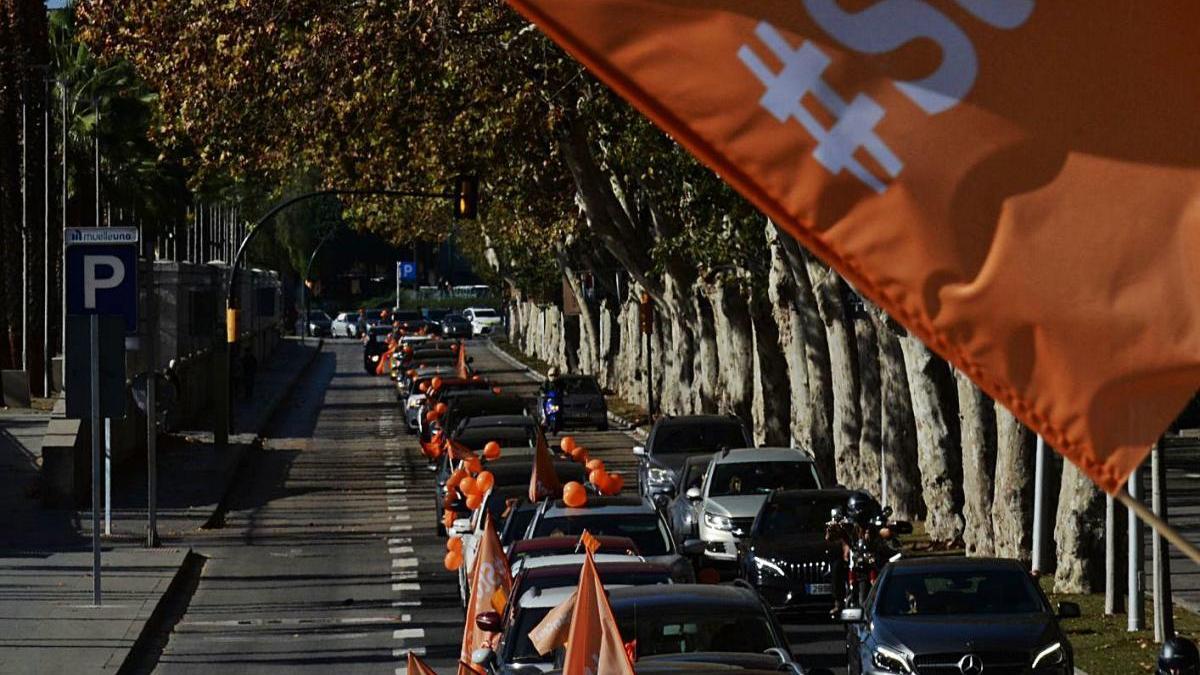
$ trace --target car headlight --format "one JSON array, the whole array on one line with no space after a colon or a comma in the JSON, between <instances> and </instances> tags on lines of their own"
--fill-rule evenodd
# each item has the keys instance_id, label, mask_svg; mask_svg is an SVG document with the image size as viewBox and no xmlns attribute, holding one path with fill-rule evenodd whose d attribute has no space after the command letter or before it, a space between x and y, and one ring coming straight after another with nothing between
<instances>
[{"instance_id":1,"label":"car headlight","mask_svg":"<svg viewBox=\"0 0 1200 675\"><path fill-rule=\"evenodd\" d=\"M375 363L379 361L379 356L377 355L373 355L371 356L371 360L374 364Z\"/></svg>"},{"instance_id":2,"label":"car headlight","mask_svg":"<svg viewBox=\"0 0 1200 675\"><path fill-rule=\"evenodd\" d=\"M726 531L731 531L733 528L730 518L705 511L704 514L704 518L706 525L715 529Z\"/></svg>"},{"instance_id":3,"label":"car headlight","mask_svg":"<svg viewBox=\"0 0 1200 675\"><path fill-rule=\"evenodd\" d=\"M907 657L902 653L893 649L880 645L875 648L872 658L873 665L877 668L892 673L912 673Z\"/></svg>"},{"instance_id":4,"label":"car headlight","mask_svg":"<svg viewBox=\"0 0 1200 675\"><path fill-rule=\"evenodd\" d=\"M547 406L547 411L550 413L557 413L560 409L559 404L555 403L548 403Z\"/></svg>"},{"instance_id":5,"label":"car headlight","mask_svg":"<svg viewBox=\"0 0 1200 675\"><path fill-rule=\"evenodd\" d=\"M673 473L670 469L656 468L650 468L648 472L648 479L651 484L658 485L666 485L673 484L675 478Z\"/></svg>"},{"instance_id":6,"label":"car headlight","mask_svg":"<svg viewBox=\"0 0 1200 675\"><path fill-rule=\"evenodd\" d=\"M1056 642L1039 651L1034 658L1032 664L1031 668L1036 669L1040 666L1047 666L1060 665L1065 662L1066 655L1061 642Z\"/></svg>"},{"instance_id":7,"label":"car headlight","mask_svg":"<svg viewBox=\"0 0 1200 675\"><path fill-rule=\"evenodd\" d=\"M753 559L756 570L761 577L764 573L781 577L787 576L783 569L776 563L770 560L759 557Z\"/></svg>"}]
</instances>

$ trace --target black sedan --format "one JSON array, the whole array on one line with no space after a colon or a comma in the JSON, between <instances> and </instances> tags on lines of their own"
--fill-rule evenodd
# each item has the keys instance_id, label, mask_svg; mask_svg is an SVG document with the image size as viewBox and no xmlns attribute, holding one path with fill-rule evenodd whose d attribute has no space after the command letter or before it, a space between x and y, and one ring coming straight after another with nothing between
<instances>
[{"instance_id":1,"label":"black sedan","mask_svg":"<svg viewBox=\"0 0 1200 675\"><path fill-rule=\"evenodd\" d=\"M440 334L446 337L469 338L473 336L473 329L471 324L466 318L459 314L448 314L442 318L439 324L440 328Z\"/></svg>"},{"instance_id":2,"label":"black sedan","mask_svg":"<svg viewBox=\"0 0 1200 675\"><path fill-rule=\"evenodd\" d=\"M841 618L848 623L847 642L849 673L876 675L917 672L925 675L1002 674L1069 675L1073 672L1073 650L1057 621L1080 616L1079 605L1063 602L1055 610L1022 565L1016 560L979 558L919 559L900 560L886 567L864 609L843 609Z\"/></svg>"},{"instance_id":3,"label":"black sedan","mask_svg":"<svg viewBox=\"0 0 1200 675\"><path fill-rule=\"evenodd\" d=\"M749 534L740 544L739 559L742 576L753 585L775 610L797 610L828 609L832 604L833 585L832 562L841 550L825 542L825 528L833 508L845 504L849 491L841 489L791 490L773 492L764 502Z\"/></svg>"}]
</instances>

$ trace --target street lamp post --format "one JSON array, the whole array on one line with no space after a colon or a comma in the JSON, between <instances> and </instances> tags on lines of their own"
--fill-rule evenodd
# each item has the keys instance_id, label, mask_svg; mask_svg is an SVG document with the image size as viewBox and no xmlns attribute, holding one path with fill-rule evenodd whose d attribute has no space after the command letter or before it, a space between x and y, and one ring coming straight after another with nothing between
<instances>
[{"instance_id":1,"label":"street lamp post","mask_svg":"<svg viewBox=\"0 0 1200 675\"><path fill-rule=\"evenodd\" d=\"M219 447L228 446L231 416L231 346L236 344L239 335L238 324L240 309L240 299L238 292L240 265L250 241L281 211L297 203L322 196L384 196L447 199L452 200L454 217L472 219L476 217L480 181L473 175L462 175L457 178L454 189L443 191L376 189L331 189L309 192L286 199L269 210L251 227L239 244L230 264L229 278L226 290L226 338L224 342L218 341L214 350L218 375L223 380L216 383L217 398L214 419L214 442Z\"/></svg>"},{"instance_id":2,"label":"street lamp post","mask_svg":"<svg viewBox=\"0 0 1200 675\"><path fill-rule=\"evenodd\" d=\"M307 291L307 283L310 276L312 266L319 252L327 241L329 240L336 230L335 227L325 234L314 249L307 263L301 282L301 286L303 314L301 329L301 343L304 343L309 323L309 301L310 295Z\"/></svg>"}]
</instances>

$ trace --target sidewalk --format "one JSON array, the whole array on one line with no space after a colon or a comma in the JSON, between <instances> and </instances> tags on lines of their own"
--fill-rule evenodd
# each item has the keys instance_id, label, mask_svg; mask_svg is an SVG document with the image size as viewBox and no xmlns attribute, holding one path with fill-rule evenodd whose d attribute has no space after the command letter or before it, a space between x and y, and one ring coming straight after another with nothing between
<instances>
[{"instance_id":1,"label":"sidewalk","mask_svg":"<svg viewBox=\"0 0 1200 675\"><path fill-rule=\"evenodd\" d=\"M319 352L321 343L285 339L259 371L252 399L235 401L235 435L226 451L213 447L211 430L179 433L159 438L159 532L162 549L144 549L146 514L146 478L144 466L126 467L113 480L112 535L104 538L102 575L104 607L91 607L91 511L43 509L28 488L31 462L15 461L0 464L0 489L6 509L4 527L0 529L0 673L53 672L117 672L172 584L186 584L182 571L189 554L185 538L199 530L214 514L232 483L242 459L296 381ZM20 452L6 451L5 456L37 458L36 447L21 446ZM7 429L8 413L0 417L0 444L15 438ZM189 565L188 574L198 575L201 565Z\"/></svg>"}]
</instances>

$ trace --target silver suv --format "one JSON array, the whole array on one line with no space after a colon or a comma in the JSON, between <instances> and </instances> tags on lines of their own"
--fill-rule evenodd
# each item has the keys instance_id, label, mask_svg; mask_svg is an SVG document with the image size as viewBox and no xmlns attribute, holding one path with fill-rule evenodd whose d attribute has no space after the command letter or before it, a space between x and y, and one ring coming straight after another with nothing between
<instances>
[{"instance_id":1,"label":"silver suv","mask_svg":"<svg viewBox=\"0 0 1200 675\"><path fill-rule=\"evenodd\" d=\"M721 452L714 456L701 487L687 489L686 497L699 503L698 534L703 543L705 560L710 563L735 563L737 559L737 545L741 537L750 531L755 518L767 496L775 489L818 489L822 487L813 456L808 452L794 448L746 448Z\"/></svg>"}]
</instances>

